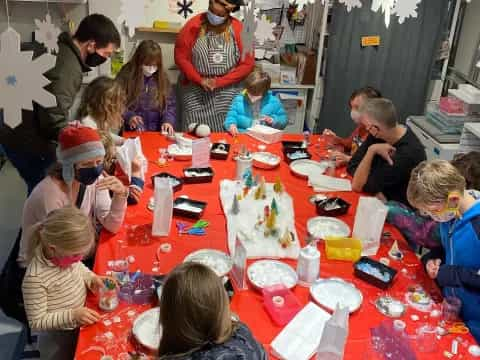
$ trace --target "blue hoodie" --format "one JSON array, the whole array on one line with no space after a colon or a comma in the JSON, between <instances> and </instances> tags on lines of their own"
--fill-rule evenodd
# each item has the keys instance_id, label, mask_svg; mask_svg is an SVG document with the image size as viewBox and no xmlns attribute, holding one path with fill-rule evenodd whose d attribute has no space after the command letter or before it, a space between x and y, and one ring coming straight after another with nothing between
<instances>
[{"instance_id":1,"label":"blue hoodie","mask_svg":"<svg viewBox=\"0 0 480 360\"><path fill-rule=\"evenodd\" d=\"M231 106L224 123L224 128L228 131L232 124L236 125L239 132L244 132L252 126L254 114L253 115L252 104L248 97L246 90L244 90L233 99ZM283 129L287 124L287 115L279 98L270 91L267 91L261 100L259 112L259 116L270 116L273 120L272 127L279 129Z\"/></svg>"},{"instance_id":2,"label":"blue hoodie","mask_svg":"<svg viewBox=\"0 0 480 360\"><path fill-rule=\"evenodd\" d=\"M477 201L474 205L465 212L460 218L444 223L440 223L440 229L442 248L433 250L422 259L425 263L431 259L443 259L437 277L437 282L443 289L444 296L454 296L458 298L462 301L461 315L464 321L477 341L480 342L480 276L479 272L480 268L480 202Z\"/></svg>"}]
</instances>

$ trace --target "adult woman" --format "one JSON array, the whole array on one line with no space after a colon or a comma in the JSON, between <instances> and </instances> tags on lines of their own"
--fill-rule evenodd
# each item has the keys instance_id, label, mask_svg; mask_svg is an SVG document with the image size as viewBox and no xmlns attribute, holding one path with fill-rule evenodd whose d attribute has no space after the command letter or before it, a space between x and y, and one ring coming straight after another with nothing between
<instances>
[{"instance_id":1,"label":"adult woman","mask_svg":"<svg viewBox=\"0 0 480 360\"><path fill-rule=\"evenodd\" d=\"M227 293L219 277L205 265L187 262L178 266L170 273L165 282L162 293L160 304L160 322L163 328L163 333L159 349L159 355L161 360L174 359L190 360L197 359L221 359L225 360L234 359L265 360L266 356L263 347L256 342L249 330L244 324L232 320Z\"/></svg>"},{"instance_id":2,"label":"adult woman","mask_svg":"<svg viewBox=\"0 0 480 360\"><path fill-rule=\"evenodd\" d=\"M240 90L240 82L253 70L254 64L253 53L242 57L243 47L241 38L242 22L230 16L231 12L238 10L239 6L243 4L243 0L210 0L208 11L194 17L186 23L178 35L175 47L175 62L182 73L183 95L183 102L185 106L184 129L191 123L207 123L213 131L223 131L223 124L233 98Z\"/></svg>"}]
</instances>

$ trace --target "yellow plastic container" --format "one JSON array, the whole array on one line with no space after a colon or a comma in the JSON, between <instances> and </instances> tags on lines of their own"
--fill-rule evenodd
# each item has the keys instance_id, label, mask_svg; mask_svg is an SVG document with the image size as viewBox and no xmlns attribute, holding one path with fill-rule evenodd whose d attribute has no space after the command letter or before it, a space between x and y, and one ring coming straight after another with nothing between
<instances>
[{"instance_id":1,"label":"yellow plastic container","mask_svg":"<svg viewBox=\"0 0 480 360\"><path fill-rule=\"evenodd\" d=\"M361 241L357 239L352 238L327 237L325 240L325 247L327 259L333 260L356 261L361 257L362 248Z\"/></svg>"}]
</instances>

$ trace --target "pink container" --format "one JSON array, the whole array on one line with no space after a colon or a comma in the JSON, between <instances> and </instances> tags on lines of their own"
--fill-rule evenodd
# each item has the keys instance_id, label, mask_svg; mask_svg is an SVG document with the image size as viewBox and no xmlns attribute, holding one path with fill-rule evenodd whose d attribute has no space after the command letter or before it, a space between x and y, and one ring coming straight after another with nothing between
<instances>
[{"instance_id":1,"label":"pink container","mask_svg":"<svg viewBox=\"0 0 480 360\"><path fill-rule=\"evenodd\" d=\"M278 284L263 289L264 305L267 312L275 323L280 326L284 326L301 310L301 306L296 297L290 290L283 285Z\"/></svg>"},{"instance_id":2,"label":"pink container","mask_svg":"<svg viewBox=\"0 0 480 360\"><path fill-rule=\"evenodd\" d=\"M440 100L439 107L441 111L449 115L465 115L464 102L454 97L441 97Z\"/></svg>"}]
</instances>

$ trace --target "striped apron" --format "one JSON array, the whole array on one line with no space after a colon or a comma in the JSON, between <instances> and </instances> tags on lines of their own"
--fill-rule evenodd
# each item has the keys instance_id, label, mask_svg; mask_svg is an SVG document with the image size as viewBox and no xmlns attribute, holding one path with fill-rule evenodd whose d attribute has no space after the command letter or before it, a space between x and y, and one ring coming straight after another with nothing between
<instances>
[{"instance_id":1,"label":"striped apron","mask_svg":"<svg viewBox=\"0 0 480 360\"><path fill-rule=\"evenodd\" d=\"M184 87L183 96L184 111L185 113L184 130L187 130L189 124L194 123L200 123L209 125L212 132L220 132L225 131L223 126L226 115L231 105L233 99L241 90L240 84L235 84L231 85L211 91L205 91L201 86L191 83ZM235 40L234 33L230 27L230 37L228 43L225 39L224 34L219 34L212 32L207 32L206 35L198 38L192 50L192 63L201 76L207 78L219 77L228 73L232 68L236 67L240 57L240 53Z\"/></svg>"}]
</instances>

